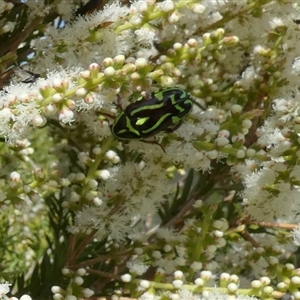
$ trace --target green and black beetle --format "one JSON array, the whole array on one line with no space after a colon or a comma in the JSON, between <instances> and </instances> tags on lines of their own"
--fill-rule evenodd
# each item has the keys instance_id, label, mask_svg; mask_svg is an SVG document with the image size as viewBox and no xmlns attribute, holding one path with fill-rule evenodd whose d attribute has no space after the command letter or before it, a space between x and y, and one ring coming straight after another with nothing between
<instances>
[{"instance_id":1,"label":"green and black beetle","mask_svg":"<svg viewBox=\"0 0 300 300\"><path fill-rule=\"evenodd\" d=\"M135 102L127 106L116 118L111 128L111 130L114 136L120 139L146 139L160 132L172 132L180 127L184 118L191 111L193 102L190 95L183 89L176 87L167 88L158 92L152 93L150 97L141 97Z\"/></svg>"}]
</instances>

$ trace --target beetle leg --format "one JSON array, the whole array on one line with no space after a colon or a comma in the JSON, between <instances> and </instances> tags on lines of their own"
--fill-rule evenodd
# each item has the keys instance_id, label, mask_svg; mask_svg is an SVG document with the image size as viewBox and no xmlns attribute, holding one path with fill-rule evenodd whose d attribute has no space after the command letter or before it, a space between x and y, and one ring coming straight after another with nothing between
<instances>
[{"instance_id":1,"label":"beetle leg","mask_svg":"<svg viewBox=\"0 0 300 300\"><path fill-rule=\"evenodd\" d=\"M162 150L165 154L166 153L162 145L158 142L154 140L154 141L141 139L140 141L145 143L158 145Z\"/></svg>"},{"instance_id":2,"label":"beetle leg","mask_svg":"<svg viewBox=\"0 0 300 300\"><path fill-rule=\"evenodd\" d=\"M122 106L121 98L118 94L117 97L117 101L116 105L119 110L124 111L123 107Z\"/></svg>"},{"instance_id":3,"label":"beetle leg","mask_svg":"<svg viewBox=\"0 0 300 300\"><path fill-rule=\"evenodd\" d=\"M171 133L176 130L181 126L183 122L181 121L179 122L175 125L175 126L170 128L170 127L165 130L166 133Z\"/></svg>"}]
</instances>

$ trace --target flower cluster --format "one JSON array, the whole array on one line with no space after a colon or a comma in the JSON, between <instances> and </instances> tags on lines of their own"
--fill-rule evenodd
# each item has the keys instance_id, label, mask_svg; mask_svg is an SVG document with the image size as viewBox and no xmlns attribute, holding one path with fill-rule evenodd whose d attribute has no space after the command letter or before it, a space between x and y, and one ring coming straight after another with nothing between
<instances>
[{"instance_id":1,"label":"flower cluster","mask_svg":"<svg viewBox=\"0 0 300 300\"><path fill-rule=\"evenodd\" d=\"M299 245L299 209L300 186L299 157L300 108L299 79L299 5L287 1L181 0L139 0L129 4L116 2L95 9L94 13L78 16L76 4L52 3L30 1L20 4L29 13L22 15L12 3L0 3L0 13L4 20L0 35L9 42L0 51L1 83L0 98L1 168L0 186L1 222L5 224L0 240L12 234L17 247L7 238L9 251L16 260L19 252L25 253L29 262L17 264L23 270L35 260L39 261L29 273L38 274L40 282L50 273L57 281L51 289L55 299L89 298L94 293L122 295L129 290L132 297L143 299L234 299L272 299L287 295L299 300L299 271L289 258L295 256ZM185 92L192 109L188 115L175 93L167 94L166 89L175 87ZM19 81L8 66L17 62L29 77ZM120 139L113 129L116 122L120 131L139 134L142 139ZM144 131L137 129L149 120L153 122L145 130L151 138L143 139ZM18 285L19 292L26 291L37 282L26 282L27 286ZM128 108L134 102L133 111L141 115L136 121ZM20 36L18 21L28 24ZM290 229L294 229L294 244L292 240ZM28 250L30 240L36 243ZM8 287L3 286L3 299ZM35 240L35 232L43 237ZM7 253L4 260L9 260L11 254Z\"/></svg>"}]
</instances>

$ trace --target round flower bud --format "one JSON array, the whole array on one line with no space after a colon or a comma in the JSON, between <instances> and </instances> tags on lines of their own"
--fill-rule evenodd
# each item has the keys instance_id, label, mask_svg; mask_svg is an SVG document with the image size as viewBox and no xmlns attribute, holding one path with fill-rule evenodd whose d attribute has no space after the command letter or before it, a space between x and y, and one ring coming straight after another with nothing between
<instances>
[{"instance_id":1,"label":"round flower bud","mask_svg":"<svg viewBox=\"0 0 300 300\"><path fill-rule=\"evenodd\" d=\"M162 11L167 12L173 10L175 6L174 2L170 0L166 0L162 2L161 5L161 9Z\"/></svg>"},{"instance_id":2,"label":"round flower bud","mask_svg":"<svg viewBox=\"0 0 300 300\"><path fill-rule=\"evenodd\" d=\"M75 96L81 97L85 96L87 93L87 89L86 89L82 87L81 87L77 89L75 93L77 95Z\"/></svg>"},{"instance_id":3,"label":"round flower bud","mask_svg":"<svg viewBox=\"0 0 300 300\"><path fill-rule=\"evenodd\" d=\"M181 43L177 42L178 43L174 43L173 48L173 49L177 51L181 49L182 49L183 45Z\"/></svg>"},{"instance_id":4,"label":"round flower bud","mask_svg":"<svg viewBox=\"0 0 300 300\"><path fill-rule=\"evenodd\" d=\"M271 282L270 278L265 276L266 277L261 277L260 280L261 281L263 285L269 285Z\"/></svg>"},{"instance_id":5,"label":"round flower bud","mask_svg":"<svg viewBox=\"0 0 300 300\"><path fill-rule=\"evenodd\" d=\"M227 289L231 292L235 292L238 288L237 284L235 283L230 283L227 285Z\"/></svg>"},{"instance_id":6,"label":"round flower bud","mask_svg":"<svg viewBox=\"0 0 300 300\"><path fill-rule=\"evenodd\" d=\"M203 286L204 284L204 280L201 278L197 278L196 280L195 278L195 282L194 280L195 285L199 286Z\"/></svg>"},{"instance_id":7,"label":"round flower bud","mask_svg":"<svg viewBox=\"0 0 300 300\"><path fill-rule=\"evenodd\" d=\"M179 270L178 270L174 272L174 278L177 279L182 279L184 276L183 272Z\"/></svg>"},{"instance_id":8,"label":"round flower bud","mask_svg":"<svg viewBox=\"0 0 300 300\"><path fill-rule=\"evenodd\" d=\"M90 298L94 293L94 291L90 290L92 289L86 288L82 290L83 295L85 299Z\"/></svg>"},{"instance_id":9,"label":"round flower bud","mask_svg":"<svg viewBox=\"0 0 300 300\"><path fill-rule=\"evenodd\" d=\"M201 264L203 263L199 262L194 261L190 266L192 270L197 271L201 270L203 265Z\"/></svg>"},{"instance_id":10,"label":"round flower bud","mask_svg":"<svg viewBox=\"0 0 300 300\"><path fill-rule=\"evenodd\" d=\"M179 16L178 12L174 12L169 16L168 21L172 24L177 23L179 20Z\"/></svg>"},{"instance_id":11,"label":"round flower bud","mask_svg":"<svg viewBox=\"0 0 300 300\"><path fill-rule=\"evenodd\" d=\"M236 152L236 157L240 159L245 157L246 155L245 151L241 149Z\"/></svg>"},{"instance_id":12,"label":"round flower bud","mask_svg":"<svg viewBox=\"0 0 300 300\"><path fill-rule=\"evenodd\" d=\"M107 180L109 177L110 179L110 172L107 170L99 170L98 172L98 176L100 179Z\"/></svg>"},{"instance_id":13,"label":"round flower bud","mask_svg":"<svg viewBox=\"0 0 300 300\"><path fill-rule=\"evenodd\" d=\"M201 278L205 280L210 280L212 277L212 273L209 271L202 271L200 274Z\"/></svg>"},{"instance_id":14,"label":"round flower bud","mask_svg":"<svg viewBox=\"0 0 300 300\"><path fill-rule=\"evenodd\" d=\"M120 65L124 63L125 61L125 56L123 55L116 55L118 56L114 57L114 61L118 64Z\"/></svg>"},{"instance_id":15,"label":"round flower bud","mask_svg":"<svg viewBox=\"0 0 300 300\"><path fill-rule=\"evenodd\" d=\"M162 256L160 252L160 251L153 251L152 253L152 257L156 259L162 258L160 257Z\"/></svg>"},{"instance_id":16,"label":"round flower bud","mask_svg":"<svg viewBox=\"0 0 300 300\"><path fill-rule=\"evenodd\" d=\"M56 300L60 300L64 299L63 295L59 293L55 293L53 296L53 299Z\"/></svg>"},{"instance_id":17,"label":"round flower bud","mask_svg":"<svg viewBox=\"0 0 300 300\"><path fill-rule=\"evenodd\" d=\"M77 275L74 279L74 283L79 286L81 286L82 285L84 281L82 277L78 276Z\"/></svg>"},{"instance_id":18,"label":"round flower bud","mask_svg":"<svg viewBox=\"0 0 300 300\"><path fill-rule=\"evenodd\" d=\"M251 283L251 287L255 289L259 289L262 285L262 282L258 280L253 280Z\"/></svg>"},{"instance_id":19,"label":"round flower bud","mask_svg":"<svg viewBox=\"0 0 300 300\"><path fill-rule=\"evenodd\" d=\"M240 113L242 110L242 106L235 104L231 106L231 109L232 113L237 114L235 113Z\"/></svg>"},{"instance_id":20,"label":"round flower bud","mask_svg":"<svg viewBox=\"0 0 300 300\"><path fill-rule=\"evenodd\" d=\"M25 294L21 296L20 299L21 300L32 300L31 296L30 296L26 294Z\"/></svg>"},{"instance_id":21,"label":"round flower bud","mask_svg":"<svg viewBox=\"0 0 300 300\"><path fill-rule=\"evenodd\" d=\"M96 63L93 63L89 65L89 69L93 71L95 70L99 70L100 69L100 65ZM84 71L79 74L84 73L84 76L82 77L88 77L89 75L88 76L88 71Z\"/></svg>"},{"instance_id":22,"label":"round flower bud","mask_svg":"<svg viewBox=\"0 0 300 300\"><path fill-rule=\"evenodd\" d=\"M78 276L84 276L86 273L86 269L84 268L79 268L76 273L77 273Z\"/></svg>"},{"instance_id":23,"label":"round flower bud","mask_svg":"<svg viewBox=\"0 0 300 300\"><path fill-rule=\"evenodd\" d=\"M148 61L144 58L138 58L135 63L136 67L139 68L143 68L147 66L148 65Z\"/></svg>"},{"instance_id":24,"label":"round flower bud","mask_svg":"<svg viewBox=\"0 0 300 300\"><path fill-rule=\"evenodd\" d=\"M107 67L104 71L104 74L108 77L112 77L115 73L115 69L114 68L110 66L111 67Z\"/></svg>"},{"instance_id":25,"label":"round flower bud","mask_svg":"<svg viewBox=\"0 0 300 300\"><path fill-rule=\"evenodd\" d=\"M124 282L130 282L132 280L132 276L129 274L123 274L125 275L121 275L121 280Z\"/></svg>"},{"instance_id":26,"label":"round flower bud","mask_svg":"<svg viewBox=\"0 0 300 300\"><path fill-rule=\"evenodd\" d=\"M288 263L284 266L289 270L294 270L295 268L295 266L293 264L289 263Z\"/></svg>"},{"instance_id":27,"label":"round flower bud","mask_svg":"<svg viewBox=\"0 0 300 300\"><path fill-rule=\"evenodd\" d=\"M95 197L95 199L94 197L92 201L95 206L99 206L103 204L103 200L97 197Z\"/></svg>"},{"instance_id":28,"label":"round flower bud","mask_svg":"<svg viewBox=\"0 0 300 300\"><path fill-rule=\"evenodd\" d=\"M163 249L164 249L165 252L169 252L174 248L170 245L165 245Z\"/></svg>"},{"instance_id":29,"label":"round flower bud","mask_svg":"<svg viewBox=\"0 0 300 300\"><path fill-rule=\"evenodd\" d=\"M141 288L142 287L144 289L148 289L151 285L149 281L145 280L141 280L139 284Z\"/></svg>"},{"instance_id":30,"label":"round flower bud","mask_svg":"<svg viewBox=\"0 0 300 300\"><path fill-rule=\"evenodd\" d=\"M38 115L36 116L32 119L32 122L33 126L40 127L44 126L45 125L47 121L46 118L42 117L44 116Z\"/></svg>"},{"instance_id":31,"label":"round flower bud","mask_svg":"<svg viewBox=\"0 0 300 300\"><path fill-rule=\"evenodd\" d=\"M237 275L234 274L230 276L230 280L231 282L238 283L239 281L239 279Z\"/></svg>"},{"instance_id":32,"label":"round flower bud","mask_svg":"<svg viewBox=\"0 0 300 300\"><path fill-rule=\"evenodd\" d=\"M63 291L63 289L59 286L55 285L51 287L51 291L53 294L58 293L64 292Z\"/></svg>"},{"instance_id":33,"label":"round flower bud","mask_svg":"<svg viewBox=\"0 0 300 300\"><path fill-rule=\"evenodd\" d=\"M300 277L298 276L294 276L291 278L291 282L295 285L300 285Z\"/></svg>"},{"instance_id":34,"label":"round flower bud","mask_svg":"<svg viewBox=\"0 0 300 300\"><path fill-rule=\"evenodd\" d=\"M266 294L271 295L273 293L274 289L270 286L267 286L263 288L263 292Z\"/></svg>"},{"instance_id":35,"label":"round flower bud","mask_svg":"<svg viewBox=\"0 0 300 300\"><path fill-rule=\"evenodd\" d=\"M66 268L63 268L62 270L62 274L65 275L71 274L70 273L70 269Z\"/></svg>"},{"instance_id":36,"label":"round flower bud","mask_svg":"<svg viewBox=\"0 0 300 300\"><path fill-rule=\"evenodd\" d=\"M287 290L288 286L287 283L283 282L279 282L277 285L277 289L282 290L280 291L284 291Z\"/></svg>"},{"instance_id":37,"label":"round flower bud","mask_svg":"<svg viewBox=\"0 0 300 300\"><path fill-rule=\"evenodd\" d=\"M59 102L63 99L63 95L59 93L56 93L52 95L52 98L53 102Z\"/></svg>"},{"instance_id":38,"label":"round flower bud","mask_svg":"<svg viewBox=\"0 0 300 300\"><path fill-rule=\"evenodd\" d=\"M178 279L176 281L175 279L172 283L173 286L178 289L181 288L182 284L183 286L183 281Z\"/></svg>"},{"instance_id":39,"label":"round flower bud","mask_svg":"<svg viewBox=\"0 0 300 300\"><path fill-rule=\"evenodd\" d=\"M203 5L199 3L196 3L192 5L192 11L197 14L201 14L205 11L206 7Z\"/></svg>"}]
</instances>

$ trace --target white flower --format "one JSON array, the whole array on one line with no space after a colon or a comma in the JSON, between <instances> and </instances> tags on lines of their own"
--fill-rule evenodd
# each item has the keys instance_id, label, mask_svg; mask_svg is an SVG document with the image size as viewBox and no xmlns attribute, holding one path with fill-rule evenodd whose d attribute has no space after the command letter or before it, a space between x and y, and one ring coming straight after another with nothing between
<instances>
[{"instance_id":1,"label":"white flower","mask_svg":"<svg viewBox=\"0 0 300 300\"><path fill-rule=\"evenodd\" d=\"M282 19L280 18L275 17L274 19L273 17L273 19L269 21L270 25L270 26L272 29L276 29L277 27L281 27L285 25Z\"/></svg>"},{"instance_id":2,"label":"white flower","mask_svg":"<svg viewBox=\"0 0 300 300\"><path fill-rule=\"evenodd\" d=\"M143 12L147 11L148 7L148 5L147 1L140 0L133 2L130 8L132 10L130 11L135 13L139 12Z\"/></svg>"},{"instance_id":3,"label":"white flower","mask_svg":"<svg viewBox=\"0 0 300 300\"><path fill-rule=\"evenodd\" d=\"M293 62L292 69L293 67L293 72L297 75L299 75L300 73L300 57L296 57Z\"/></svg>"},{"instance_id":4,"label":"white flower","mask_svg":"<svg viewBox=\"0 0 300 300\"><path fill-rule=\"evenodd\" d=\"M10 287L11 285L12 284L7 282L5 283L0 283L0 298L6 300L10 299L8 298L9 297L5 295L10 291L9 285Z\"/></svg>"},{"instance_id":5,"label":"white flower","mask_svg":"<svg viewBox=\"0 0 300 300\"><path fill-rule=\"evenodd\" d=\"M26 294L24 296L23 294L20 298L20 300L32 300L31 296Z\"/></svg>"},{"instance_id":6,"label":"white flower","mask_svg":"<svg viewBox=\"0 0 300 300\"><path fill-rule=\"evenodd\" d=\"M127 264L127 266L130 272L131 273L139 275L141 275L145 273L149 267L143 262L138 259L136 259L129 261Z\"/></svg>"},{"instance_id":7,"label":"white flower","mask_svg":"<svg viewBox=\"0 0 300 300\"><path fill-rule=\"evenodd\" d=\"M187 236L178 232L176 232L168 228L159 228L157 231L157 233L158 237L163 239L171 244L173 243L171 242L177 242L182 243L187 240Z\"/></svg>"}]
</instances>

